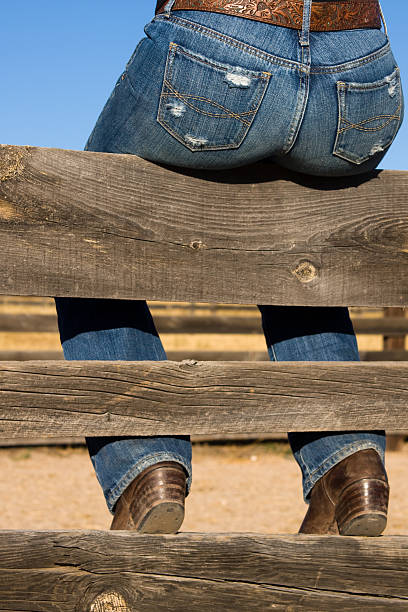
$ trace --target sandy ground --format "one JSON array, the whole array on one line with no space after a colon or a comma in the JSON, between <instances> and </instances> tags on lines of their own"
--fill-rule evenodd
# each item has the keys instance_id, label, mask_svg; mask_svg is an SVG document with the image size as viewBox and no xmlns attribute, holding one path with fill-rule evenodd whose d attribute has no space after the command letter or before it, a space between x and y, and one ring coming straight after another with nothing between
<instances>
[{"instance_id":1,"label":"sandy ground","mask_svg":"<svg viewBox=\"0 0 408 612\"><path fill-rule=\"evenodd\" d=\"M186 501L186 517L181 530L187 532L217 532L221 531L273 533L278 534L296 533L307 509L301 497L300 471L286 443L265 442L236 445L219 445L197 444L193 445L193 460L194 478L191 492ZM0 529L108 529L111 519L86 450L82 447L42 447L0 449L0 496L2 501L0 517ZM406 473L408 465L408 443L399 452L387 452L387 466L391 488L391 496L388 526L383 535L404 534L408 531L408 495L406 491Z\"/></svg>"}]
</instances>

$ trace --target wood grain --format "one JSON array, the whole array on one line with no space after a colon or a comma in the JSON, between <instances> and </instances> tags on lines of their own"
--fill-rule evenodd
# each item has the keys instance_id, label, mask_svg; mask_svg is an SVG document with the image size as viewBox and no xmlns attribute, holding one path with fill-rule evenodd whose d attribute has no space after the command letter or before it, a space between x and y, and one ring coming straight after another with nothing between
<instances>
[{"instance_id":1,"label":"wood grain","mask_svg":"<svg viewBox=\"0 0 408 612\"><path fill-rule=\"evenodd\" d=\"M80 611L97 610L101 601L117 601L126 609L143 612L196 610L212 612L216 610L334 610L406 610L408 605L408 537L364 538L360 537L241 534L179 534L175 536L147 536L128 532L56 531L2 531L0 535L0 598L2 610L63 611Z\"/></svg>"},{"instance_id":2,"label":"wood grain","mask_svg":"<svg viewBox=\"0 0 408 612\"><path fill-rule=\"evenodd\" d=\"M267 163L261 163L235 171L205 172L169 169L129 155L4 146L0 150L0 239L1 243L0 290L2 294L25 295L127 298L134 299L259 304L377 306L400 306L408 304L408 172L384 171L345 180L307 177L287 172Z\"/></svg>"},{"instance_id":3,"label":"wood grain","mask_svg":"<svg viewBox=\"0 0 408 612\"><path fill-rule=\"evenodd\" d=\"M132 435L154 435L281 432L286 431L324 431L376 429L408 430L408 364L395 362L364 363L356 362L200 362L186 360L181 362L168 361L112 362L92 361L4 362L0 364L0 437Z\"/></svg>"}]
</instances>

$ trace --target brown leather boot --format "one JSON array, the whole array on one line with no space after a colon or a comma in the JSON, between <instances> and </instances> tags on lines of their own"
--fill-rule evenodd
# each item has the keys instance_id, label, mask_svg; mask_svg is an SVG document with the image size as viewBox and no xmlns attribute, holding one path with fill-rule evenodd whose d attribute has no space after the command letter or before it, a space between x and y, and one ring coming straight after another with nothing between
<instances>
[{"instance_id":1,"label":"brown leather boot","mask_svg":"<svg viewBox=\"0 0 408 612\"><path fill-rule=\"evenodd\" d=\"M184 517L184 504L186 488L186 473L182 465L176 462L164 461L155 464L147 468L137 476L125 490L115 505L115 513L110 530L133 530L143 533L176 533L182 524Z\"/></svg>"},{"instance_id":2,"label":"brown leather boot","mask_svg":"<svg viewBox=\"0 0 408 612\"><path fill-rule=\"evenodd\" d=\"M372 536L379 536L386 527L389 492L388 478L379 455L374 449L366 449L357 452L345 458L328 471L313 487L311 494L309 508L298 533L313 534L330 534Z\"/></svg>"}]
</instances>

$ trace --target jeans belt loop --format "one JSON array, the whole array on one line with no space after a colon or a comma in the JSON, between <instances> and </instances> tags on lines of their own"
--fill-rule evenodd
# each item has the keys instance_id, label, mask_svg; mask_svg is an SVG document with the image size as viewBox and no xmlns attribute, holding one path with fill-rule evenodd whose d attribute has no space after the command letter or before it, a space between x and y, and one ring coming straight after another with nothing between
<instances>
[{"instance_id":1,"label":"jeans belt loop","mask_svg":"<svg viewBox=\"0 0 408 612\"><path fill-rule=\"evenodd\" d=\"M175 2L175 0L168 0L168 1L165 5L163 10L164 14L166 17L170 17L171 10Z\"/></svg>"},{"instance_id":2,"label":"jeans belt loop","mask_svg":"<svg viewBox=\"0 0 408 612\"><path fill-rule=\"evenodd\" d=\"M299 41L301 46L310 46L310 32L311 18L312 4L312 0L304 0L303 11L303 17L302 28Z\"/></svg>"}]
</instances>

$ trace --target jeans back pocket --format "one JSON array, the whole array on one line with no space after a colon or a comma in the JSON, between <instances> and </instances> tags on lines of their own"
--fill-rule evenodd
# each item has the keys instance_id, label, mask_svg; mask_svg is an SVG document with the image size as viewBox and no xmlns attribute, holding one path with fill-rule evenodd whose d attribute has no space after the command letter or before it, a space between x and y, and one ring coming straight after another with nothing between
<instances>
[{"instance_id":1,"label":"jeans back pocket","mask_svg":"<svg viewBox=\"0 0 408 612\"><path fill-rule=\"evenodd\" d=\"M392 74L378 81L371 83L356 83L339 81L337 84L339 115L337 135L333 153L338 156L355 164L361 164L376 154L384 151L393 141L401 124L403 101L399 69L397 67Z\"/></svg>"},{"instance_id":2,"label":"jeans back pocket","mask_svg":"<svg viewBox=\"0 0 408 612\"><path fill-rule=\"evenodd\" d=\"M176 139L192 151L215 150L238 148L244 140L259 108L271 76L269 72L258 72L213 61L192 52L174 43L170 43L160 99L157 121Z\"/></svg>"}]
</instances>

